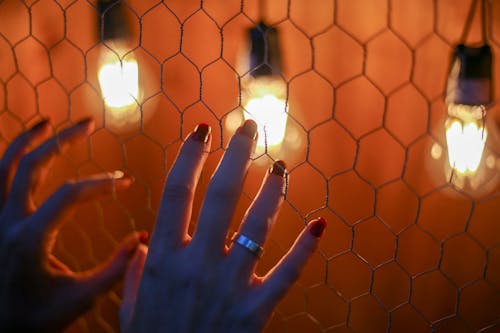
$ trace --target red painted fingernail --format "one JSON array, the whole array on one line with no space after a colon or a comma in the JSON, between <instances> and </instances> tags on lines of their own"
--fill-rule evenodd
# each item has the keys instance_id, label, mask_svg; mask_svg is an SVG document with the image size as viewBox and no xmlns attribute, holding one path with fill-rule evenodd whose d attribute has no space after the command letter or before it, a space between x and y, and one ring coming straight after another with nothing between
<instances>
[{"instance_id":1,"label":"red painted fingernail","mask_svg":"<svg viewBox=\"0 0 500 333\"><path fill-rule=\"evenodd\" d=\"M140 243L145 244L143 245L147 245L148 239L149 241L149 236L148 232L144 231L141 231L139 235L139 239Z\"/></svg>"},{"instance_id":2,"label":"red painted fingernail","mask_svg":"<svg viewBox=\"0 0 500 333\"><path fill-rule=\"evenodd\" d=\"M88 117L84 118L80 120L75 124L78 126L83 125L87 125L93 121L93 118L91 117Z\"/></svg>"},{"instance_id":3,"label":"red painted fingernail","mask_svg":"<svg viewBox=\"0 0 500 333\"><path fill-rule=\"evenodd\" d=\"M283 177L285 175L286 171L286 165L284 161L280 160L277 160L269 170L270 173L273 174Z\"/></svg>"},{"instance_id":4,"label":"red painted fingernail","mask_svg":"<svg viewBox=\"0 0 500 333\"><path fill-rule=\"evenodd\" d=\"M257 123L254 121L249 119L245 121L243 125L239 128L238 129L236 133L244 135L248 137L253 140L256 140L257 136Z\"/></svg>"},{"instance_id":5,"label":"red painted fingernail","mask_svg":"<svg viewBox=\"0 0 500 333\"><path fill-rule=\"evenodd\" d=\"M49 119L44 119L40 121L34 125L31 129L32 131L36 131L40 129L45 127L49 122Z\"/></svg>"},{"instance_id":6,"label":"red painted fingernail","mask_svg":"<svg viewBox=\"0 0 500 333\"><path fill-rule=\"evenodd\" d=\"M326 220L322 217L320 217L310 223L312 223L310 230L311 235L316 238L320 238L322 235L326 227Z\"/></svg>"},{"instance_id":7,"label":"red painted fingernail","mask_svg":"<svg viewBox=\"0 0 500 333\"><path fill-rule=\"evenodd\" d=\"M205 143L208 142L210 135L211 131L211 127L208 124L202 123L198 125L197 125L195 129L194 130L193 139L197 141Z\"/></svg>"}]
</instances>

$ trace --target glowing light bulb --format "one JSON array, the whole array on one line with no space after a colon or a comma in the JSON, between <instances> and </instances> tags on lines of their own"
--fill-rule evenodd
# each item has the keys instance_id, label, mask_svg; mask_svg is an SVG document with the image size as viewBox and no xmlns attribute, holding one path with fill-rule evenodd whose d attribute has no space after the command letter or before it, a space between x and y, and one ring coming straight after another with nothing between
<instances>
[{"instance_id":1,"label":"glowing light bulb","mask_svg":"<svg viewBox=\"0 0 500 333\"><path fill-rule=\"evenodd\" d=\"M442 153L446 150L437 141L433 145L430 152L433 159L437 164L433 163L434 167L442 163L444 170L444 178L436 173L436 180L440 182L444 180L452 184L457 188L473 196L479 196L493 190L500 179L500 162L495 153L499 137L496 125L487 122L487 107L492 101L492 54L489 46L471 47L458 44L454 51L452 64L447 83L446 100L448 117L444 124L447 154Z\"/></svg>"},{"instance_id":2,"label":"glowing light bulb","mask_svg":"<svg viewBox=\"0 0 500 333\"><path fill-rule=\"evenodd\" d=\"M97 10L99 15L97 20L98 26L98 37L101 43L99 50L99 57L96 70L97 78L104 104L104 122L107 127L111 127L117 130L125 130L146 123L141 108L144 96L148 96L148 88L151 78L147 68L147 60L143 58L135 58L140 56L140 52L135 51L134 41L132 30L128 22L128 10L122 1L97 0ZM149 118L153 112L147 112Z\"/></svg>"},{"instance_id":3,"label":"glowing light bulb","mask_svg":"<svg viewBox=\"0 0 500 333\"><path fill-rule=\"evenodd\" d=\"M462 175L473 175L478 169L482 158L483 152L487 137L487 132L482 122L484 107L480 106L474 106L450 104L449 109L450 117L445 125L446 129L446 138L448 149L448 161L450 166L457 172Z\"/></svg>"},{"instance_id":4,"label":"glowing light bulb","mask_svg":"<svg viewBox=\"0 0 500 333\"><path fill-rule=\"evenodd\" d=\"M287 120L287 104L285 98L286 87L280 78L275 78L271 76L261 76L263 77L253 78L247 83L243 103L245 111L244 116L245 119L254 119L258 125L258 136L257 145L261 147L268 146L276 146L282 143L285 136Z\"/></svg>"},{"instance_id":5,"label":"glowing light bulb","mask_svg":"<svg viewBox=\"0 0 500 333\"><path fill-rule=\"evenodd\" d=\"M141 118L141 113L139 109L140 101L142 95L139 72L144 73L144 68L139 68L139 64L135 57L128 47L125 41L117 40L107 41L102 47L97 74L99 85L104 103L106 108L105 112L108 125L113 127L122 128L140 122Z\"/></svg>"},{"instance_id":6,"label":"glowing light bulb","mask_svg":"<svg viewBox=\"0 0 500 333\"><path fill-rule=\"evenodd\" d=\"M116 54L108 54L105 61L102 64L98 72L98 78L105 104L114 109L127 108L135 105L139 95L139 71L137 61L134 59L120 59Z\"/></svg>"}]
</instances>

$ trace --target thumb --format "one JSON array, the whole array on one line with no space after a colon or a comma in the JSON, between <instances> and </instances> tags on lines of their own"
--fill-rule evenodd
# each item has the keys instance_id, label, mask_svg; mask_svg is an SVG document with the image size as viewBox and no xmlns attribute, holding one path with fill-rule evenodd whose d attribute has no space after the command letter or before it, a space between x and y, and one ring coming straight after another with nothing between
<instances>
[{"instance_id":1,"label":"thumb","mask_svg":"<svg viewBox=\"0 0 500 333\"><path fill-rule=\"evenodd\" d=\"M91 303L98 297L112 288L115 283L122 279L126 272L129 264L142 240L147 239L147 232L143 231L139 232L134 232L130 234L124 239L119 247L111 257L104 263L95 268L90 271L79 274L78 278L77 289L81 297L81 299Z\"/></svg>"},{"instance_id":2,"label":"thumb","mask_svg":"<svg viewBox=\"0 0 500 333\"><path fill-rule=\"evenodd\" d=\"M140 283L143 270L147 255L148 249L146 246L141 244L137 248L133 257L129 264L128 269L125 275L123 291L122 304L120 308L120 325L123 332L127 332L127 328L130 324L133 314L138 290Z\"/></svg>"}]
</instances>

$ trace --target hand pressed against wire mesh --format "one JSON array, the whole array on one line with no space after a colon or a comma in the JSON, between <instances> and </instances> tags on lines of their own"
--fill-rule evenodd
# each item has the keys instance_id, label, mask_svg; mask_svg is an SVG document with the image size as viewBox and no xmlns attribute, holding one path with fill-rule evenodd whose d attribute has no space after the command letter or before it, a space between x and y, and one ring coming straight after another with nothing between
<instances>
[{"instance_id":1,"label":"hand pressed against wire mesh","mask_svg":"<svg viewBox=\"0 0 500 333\"><path fill-rule=\"evenodd\" d=\"M56 332L60 331L90 307L97 296L107 291L124 274L141 238L147 236L139 232L129 235L109 261L91 271L83 273L75 273L51 254L59 230L65 219L79 203L111 192L115 189L120 190L128 187L132 180L129 176L116 177L110 174L97 175L83 180L69 182L62 186L39 207L35 206L33 196L39 186L43 184L53 159L59 153L76 141L86 137L93 128L93 120L86 119L47 140L50 132L50 126L47 120L42 121L29 130L23 133L9 146L0 162L0 268L0 332ZM29 151L31 147L46 139L41 145Z\"/></svg>"},{"instance_id":2,"label":"hand pressed against wire mesh","mask_svg":"<svg viewBox=\"0 0 500 333\"><path fill-rule=\"evenodd\" d=\"M226 248L225 241L229 225L235 210L252 154L255 148L256 124L252 121L246 121L233 137L210 183L200 215L196 231L191 239L187 232L193 201L194 191L210 146L210 133L208 125L200 125L186 140L168 177L149 251L136 256L126 279L126 292L121 311L122 328L127 332L257 332L263 328L277 303L296 279L301 269L316 247L325 226L323 218L311 222L299 236L294 246L276 267L264 277L257 277L254 272L259 252L250 245L263 244L268 230L274 221L283 199L285 165L277 161L266 176L259 192L248 211L240 227L239 233L255 243L233 243L230 249ZM142 266L145 270L140 278Z\"/></svg>"}]
</instances>

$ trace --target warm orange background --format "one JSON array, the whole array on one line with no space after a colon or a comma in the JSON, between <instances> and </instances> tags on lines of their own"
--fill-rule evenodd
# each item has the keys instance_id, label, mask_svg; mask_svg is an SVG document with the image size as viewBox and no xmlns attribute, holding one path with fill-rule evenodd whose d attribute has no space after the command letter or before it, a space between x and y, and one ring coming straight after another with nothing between
<instances>
[{"instance_id":1,"label":"warm orange background","mask_svg":"<svg viewBox=\"0 0 500 333\"><path fill-rule=\"evenodd\" d=\"M458 191L448 184L441 161L430 160L430 149L434 141L444 145L444 123L446 112L443 96L452 48L459 42L471 0L275 0L266 2L265 21L278 27L282 38L283 76L288 85L289 119L288 138L280 151L260 156L251 168L232 231L257 190L263 174L273 159L282 158L289 164L289 186L284 207L266 245L259 271L264 274L285 253L306 221L321 214L329 220L326 236L299 280L279 306L265 332L431 332L498 331L500 274L500 192L498 184L478 196ZM133 0L125 2L133 33L132 46L147 77L142 108L144 122L124 131L103 125L103 109L96 78L98 47L95 1L44 0L36 1L0 0L0 152L18 133L42 117L50 117L56 131L85 116L93 115L99 124L87 142L78 145L57 161L40 197L41 201L66 179L119 168L133 174L137 180L129 191L83 206L65 226L57 245L57 254L77 271L89 268L106 258L125 234L134 228L152 230L165 175L183 138L201 121L213 126L213 151L201 180L196 207L200 205L203 192L230 135L223 120L231 112L240 112L237 63L246 29L258 20L256 1ZM71 332L118 332L117 311L120 300L119 287L70 329ZM488 41L495 55L494 78L500 78L500 0L488 0ZM494 106L489 113L490 138L486 153L499 158L499 106ZM481 41L480 16L476 14L467 42L472 45ZM500 96L500 84L494 84L496 98ZM498 163L493 175L499 177Z\"/></svg>"}]
</instances>

